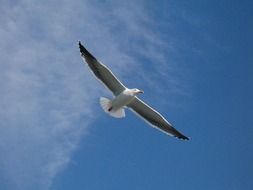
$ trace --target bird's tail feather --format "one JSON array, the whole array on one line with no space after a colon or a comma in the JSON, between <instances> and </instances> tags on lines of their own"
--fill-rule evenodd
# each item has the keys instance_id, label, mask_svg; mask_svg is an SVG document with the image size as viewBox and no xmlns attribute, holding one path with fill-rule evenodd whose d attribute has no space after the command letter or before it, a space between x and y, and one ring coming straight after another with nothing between
<instances>
[{"instance_id":1,"label":"bird's tail feather","mask_svg":"<svg viewBox=\"0 0 253 190\"><path fill-rule=\"evenodd\" d=\"M100 97L100 104L103 110L107 113L113 117L117 118L121 118L125 117L125 112L123 108L121 108L117 110L113 110L112 108L112 104L111 100L108 99L103 97Z\"/></svg>"}]
</instances>

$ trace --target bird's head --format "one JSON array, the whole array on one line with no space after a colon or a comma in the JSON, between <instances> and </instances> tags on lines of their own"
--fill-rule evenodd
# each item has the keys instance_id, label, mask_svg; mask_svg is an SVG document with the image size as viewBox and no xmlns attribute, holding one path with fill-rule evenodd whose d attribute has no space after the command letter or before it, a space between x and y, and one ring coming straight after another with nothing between
<instances>
[{"instance_id":1,"label":"bird's head","mask_svg":"<svg viewBox=\"0 0 253 190\"><path fill-rule=\"evenodd\" d=\"M131 90L134 95L136 95L141 93L145 93L144 92L143 90L140 90L136 88L132 89Z\"/></svg>"}]
</instances>

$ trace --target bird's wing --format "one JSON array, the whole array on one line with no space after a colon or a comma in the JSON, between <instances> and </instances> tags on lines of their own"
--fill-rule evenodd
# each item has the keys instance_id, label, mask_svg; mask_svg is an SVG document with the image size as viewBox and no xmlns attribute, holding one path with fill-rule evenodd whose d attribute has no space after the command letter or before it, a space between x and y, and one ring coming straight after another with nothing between
<instances>
[{"instance_id":1,"label":"bird's wing","mask_svg":"<svg viewBox=\"0 0 253 190\"><path fill-rule=\"evenodd\" d=\"M145 103L141 100L139 98L135 97L134 99L128 106L131 110L141 117L146 121L152 126L164 132L169 135L174 136L180 139L187 140L189 140L189 138L185 136L178 131L174 128L172 126L162 115Z\"/></svg>"},{"instance_id":2,"label":"bird's wing","mask_svg":"<svg viewBox=\"0 0 253 190\"><path fill-rule=\"evenodd\" d=\"M106 67L105 65L100 62L82 45L80 41L79 40L79 44L80 52L82 57L87 63L90 68L97 78L116 96L126 89L126 88L114 75L111 71L111 70Z\"/></svg>"}]
</instances>

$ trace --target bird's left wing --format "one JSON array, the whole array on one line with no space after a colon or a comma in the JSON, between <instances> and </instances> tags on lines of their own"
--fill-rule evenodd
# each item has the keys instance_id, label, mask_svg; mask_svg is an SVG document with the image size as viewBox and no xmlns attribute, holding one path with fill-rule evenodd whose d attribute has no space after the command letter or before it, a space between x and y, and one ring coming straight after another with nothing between
<instances>
[{"instance_id":1,"label":"bird's left wing","mask_svg":"<svg viewBox=\"0 0 253 190\"><path fill-rule=\"evenodd\" d=\"M152 108L145 103L141 100L139 98L135 97L134 99L128 106L131 110L141 117L154 127L169 135L174 136L180 139L187 140L189 140L189 138L185 136L178 131L174 128L172 126L162 115Z\"/></svg>"},{"instance_id":2,"label":"bird's left wing","mask_svg":"<svg viewBox=\"0 0 253 190\"><path fill-rule=\"evenodd\" d=\"M116 96L126 89L126 88L114 75L111 70L106 67L105 65L100 62L83 46L79 40L79 44L80 52L82 57L87 63L90 68L97 78Z\"/></svg>"}]
</instances>

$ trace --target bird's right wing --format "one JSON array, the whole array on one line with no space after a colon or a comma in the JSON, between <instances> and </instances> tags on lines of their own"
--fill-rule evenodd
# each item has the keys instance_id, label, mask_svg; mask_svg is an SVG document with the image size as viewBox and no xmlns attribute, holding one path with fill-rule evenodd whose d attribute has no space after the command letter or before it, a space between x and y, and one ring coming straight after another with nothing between
<instances>
[{"instance_id":1,"label":"bird's right wing","mask_svg":"<svg viewBox=\"0 0 253 190\"><path fill-rule=\"evenodd\" d=\"M139 98L135 97L133 101L128 104L128 107L134 112L141 117L150 124L154 127L169 135L174 136L180 139L187 140L189 140L189 138L185 136L175 129L162 115L152 108L145 103L141 100Z\"/></svg>"},{"instance_id":2,"label":"bird's right wing","mask_svg":"<svg viewBox=\"0 0 253 190\"><path fill-rule=\"evenodd\" d=\"M111 71L111 70L106 67L105 65L100 62L83 46L79 40L79 46L81 55L84 60L85 60L92 71L98 79L99 80L116 96L126 89L126 88L114 75Z\"/></svg>"}]
</instances>

